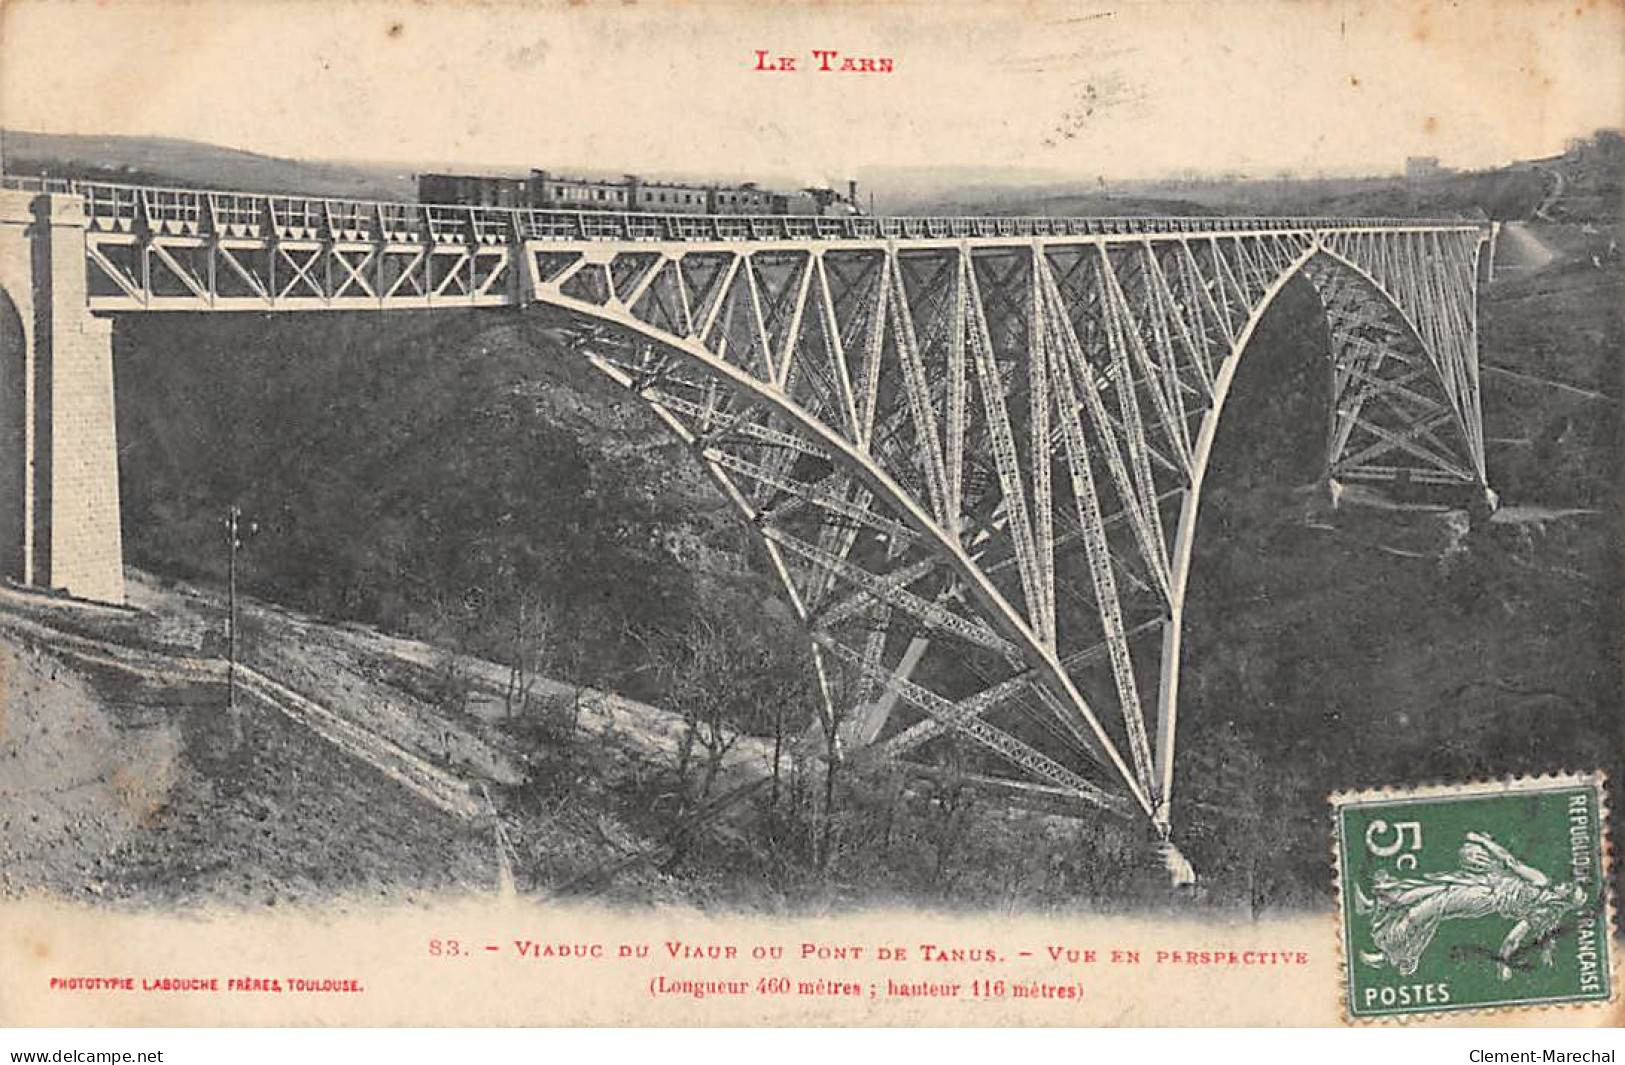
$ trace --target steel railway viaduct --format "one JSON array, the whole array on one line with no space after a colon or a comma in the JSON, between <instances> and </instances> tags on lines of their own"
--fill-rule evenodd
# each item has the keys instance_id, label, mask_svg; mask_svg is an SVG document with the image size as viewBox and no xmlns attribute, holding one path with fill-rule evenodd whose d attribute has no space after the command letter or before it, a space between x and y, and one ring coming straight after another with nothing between
<instances>
[{"instance_id":1,"label":"steel railway viaduct","mask_svg":"<svg viewBox=\"0 0 1625 1065\"><path fill-rule=\"evenodd\" d=\"M0 197L0 321L4 322L0 559L12 579L102 601L124 598L110 322L119 314L490 307L547 318L565 333L568 348L637 397L692 450L751 529L809 636L823 694L823 723L854 763L898 762L948 732L989 750L1010 770L995 786L1140 819L1167 844L1174 805L1182 618L1204 474L1237 367L1261 318L1290 279L1306 277L1326 309L1333 400L1329 425L1307 426L1331 482L1403 480L1494 499L1486 479L1477 356L1477 279L1487 226L1456 220L1329 218L944 218L678 217L474 208L8 179Z\"/></svg>"}]
</instances>

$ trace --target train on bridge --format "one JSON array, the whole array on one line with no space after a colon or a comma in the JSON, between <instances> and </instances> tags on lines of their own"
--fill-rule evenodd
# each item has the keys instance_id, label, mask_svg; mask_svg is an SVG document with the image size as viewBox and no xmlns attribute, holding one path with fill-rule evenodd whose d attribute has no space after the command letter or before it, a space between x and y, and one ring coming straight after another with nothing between
<instances>
[{"instance_id":1,"label":"train on bridge","mask_svg":"<svg viewBox=\"0 0 1625 1065\"><path fill-rule=\"evenodd\" d=\"M535 168L526 177L430 173L417 175L418 201L433 204L664 214L847 217L863 215L855 181L849 181L844 194L831 187L811 187L788 193L770 191L751 181L738 184L697 184L649 179L632 173L611 179L566 176Z\"/></svg>"}]
</instances>

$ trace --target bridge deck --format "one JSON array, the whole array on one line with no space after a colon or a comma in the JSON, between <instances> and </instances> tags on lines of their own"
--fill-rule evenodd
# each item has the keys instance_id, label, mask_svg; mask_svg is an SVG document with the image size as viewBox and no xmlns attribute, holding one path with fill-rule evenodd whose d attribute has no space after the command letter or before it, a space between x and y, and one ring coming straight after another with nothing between
<instances>
[{"instance_id":1,"label":"bridge deck","mask_svg":"<svg viewBox=\"0 0 1625 1065\"><path fill-rule=\"evenodd\" d=\"M1439 231L1483 228L1474 220L1383 217L1296 216L858 216L852 217L655 214L431 204L2 176L0 187L82 197L88 229L94 232L258 240L318 240L372 244L508 245L536 241L674 242L691 243L997 239L1291 232L1326 230Z\"/></svg>"}]
</instances>

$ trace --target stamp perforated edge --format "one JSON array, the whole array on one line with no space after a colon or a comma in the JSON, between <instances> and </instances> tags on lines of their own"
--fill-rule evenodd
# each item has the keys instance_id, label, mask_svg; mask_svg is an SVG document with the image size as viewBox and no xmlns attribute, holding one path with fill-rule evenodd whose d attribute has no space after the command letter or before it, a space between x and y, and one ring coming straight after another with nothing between
<instances>
[{"instance_id":1,"label":"stamp perforated edge","mask_svg":"<svg viewBox=\"0 0 1625 1065\"><path fill-rule=\"evenodd\" d=\"M1614 938L1617 926L1612 886L1611 814L1608 803L1608 775L1602 770L1510 776L1504 778L1338 791L1327 795L1335 904L1332 919L1337 961L1337 992L1340 1014L1345 1025L1407 1025L1431 1019L1485 1017L1519 1011L1555 1011L1577 1012L1606 1009L1621 999L1618 977L1620 968ZM1351 1012L1346 945L1339 813L1342 807L1356 802L1506 794L1529 790L1578 786L1595 786L1597 797L1601 888L1603 895L1604 939L1608 952L1609 997L1584 1001L1511 1003L1363 1016Z\"/></svg>"}]
</instances>

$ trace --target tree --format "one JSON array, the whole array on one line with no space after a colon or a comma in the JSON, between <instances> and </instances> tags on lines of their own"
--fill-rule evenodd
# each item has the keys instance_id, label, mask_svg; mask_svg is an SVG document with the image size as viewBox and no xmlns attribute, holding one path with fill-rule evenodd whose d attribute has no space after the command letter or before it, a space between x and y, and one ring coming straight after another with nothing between
<instances>
[{"instance_id":1,"label":"tree","mask_svg":"<svg viewBox=\"0 0 1625 1065\"><path fill-rule=\"evenodd\" d=\"M538 672L549 664L553 651L553 636L557 627L556 612L551 603L542 599L533 588L522 588L513 599L511 640L508 658L509 670L504 692L505 715L511 720L517 711L520 716L528 715Z\"/></svg>"},{"instance_id":2,"label":"tree","mask_svg":"<svg viewBox=\"0 0 1625 1065\"><path fill-rule=\"evenodd\" d=\"M953 860L966 833L965 829L975 804L976 793L966 780L966 753L958 735L949 735L945 741L946 750L942 762L943 773L937 777L932 791L931 806L936 822L933 842L935 853L934 881L946 894L956 877L953 868Z\"/></svg>"},{"instance_id":3,"label":"tree","mask_svg":"<svg viewBox=\"0 0 1625 1065\"><path fill-rule=\"evenodd\" d=\"M703 801L710 793L725 757L738 742L750 708L740 689L749 666L750 650L746 636L711 618L702 618L683 632L658 638L649 644L658 677L662 680L668 704L682 716L683 728L677 743L675 770L685 799L678 814L686 813L697 751L703 758L697 798Z\"/></svg>"},{"instance_id":4,"label":"tree","mask_svg":"<svg viewBox=\"0 0 1625 1065\"><path fill-rule=\"evenodd\" d=\"M825 738L822 819L815 856L816 864L826 873L833 871L836 840L836 787L844 752L842 730L851 715L848 700L832 698L828 718L823 724L823 733Z\"/></svg>"},{"instance_id":5,"label":"tree","mask_svg":"<svg viewBox=\"0 0 1625 1065\"><path fill-rule=\"evenodd\" d=\"M813 840L814 862L827 875L833 871L840 842L838 808L839 785L845 772L846 747L857 711L868 694L868 688L855 670L839 668L826 656L824 676L827 694L827 719L821 721L821 730L824 741L821 814Z\"/></svg>"}]
</instances>

